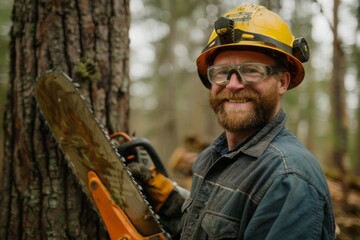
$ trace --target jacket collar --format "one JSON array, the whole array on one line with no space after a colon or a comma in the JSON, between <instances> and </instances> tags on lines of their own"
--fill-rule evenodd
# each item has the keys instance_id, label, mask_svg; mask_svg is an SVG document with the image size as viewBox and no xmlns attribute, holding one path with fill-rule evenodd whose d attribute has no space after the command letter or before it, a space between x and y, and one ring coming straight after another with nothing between
<instances>
[{"instance_id":1,"label":"jacket collar","mask_svg":"<svg viewBox=\"0 0 360 240\"><path fill-rule=\"evenodd\" d=\"M285 126L286 120L286 116L285 112L281 109L270 122L254 135L241 144L232 151L227 153L227 141L225 135L225 131L215 140L214 145L216 151L222 155L226 155L231 158L241 152L250 156L257 158L261 156L270 143L278 134Z\"/></svg>"}]
</instances>

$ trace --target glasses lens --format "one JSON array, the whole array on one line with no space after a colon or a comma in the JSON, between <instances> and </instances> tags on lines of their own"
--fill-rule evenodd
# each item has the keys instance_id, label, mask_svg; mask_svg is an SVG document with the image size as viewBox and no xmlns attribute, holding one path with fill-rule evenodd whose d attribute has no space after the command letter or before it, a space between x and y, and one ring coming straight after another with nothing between
<instances>
[{"instance_id":1,"label":"glasses lens","mask_svg":"<svg viewBox=\"0 0 360 240\"><path fill-rule=\"evenodd\" d=\"M231 65L229 68L229 65L214 65L208 68L208 78L211 83L219 85L226 85L228 81L227 78L228 75L230 70L231 70Z\"/></svg>"},{"instance_id":2,"label":"glasses lens","mask_svg":"<svg viewBox=\"0 0 360 240\"><path fill-rule=\"evenodd\" d=\"M238 66L238 70L239 70L244 82L250 83L254 83L259 82L263 80L269 75L271 74L271 67L268 66L263 64L244 64Z\"/></svg>"}]
</instances>

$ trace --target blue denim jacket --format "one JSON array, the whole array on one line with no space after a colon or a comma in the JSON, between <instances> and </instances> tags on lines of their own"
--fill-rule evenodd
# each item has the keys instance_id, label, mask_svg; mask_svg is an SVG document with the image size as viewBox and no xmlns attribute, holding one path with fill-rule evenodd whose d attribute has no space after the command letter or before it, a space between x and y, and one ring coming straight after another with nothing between
<instances>
[{"instance_id":1,"label":"blue denim jacket","mask_svg":"<svg viewBox=\"0 0 360 240\"><path fill-rule=\"evenodd\" d=\"M325 177L318 163L311 154L298 140L294 135L284 128L286 116L282 109L273 120L249 140L235 151L221 155L218 149L227 144L224 133L206 150L200 156L193 168L194 173L192 187L190 195L183 206L182 230L181 239L249 239L253 240L260 239L300 239L304 240L315 239L335 239L335 224L330 196Z\"/></svg>"}]
</instances>

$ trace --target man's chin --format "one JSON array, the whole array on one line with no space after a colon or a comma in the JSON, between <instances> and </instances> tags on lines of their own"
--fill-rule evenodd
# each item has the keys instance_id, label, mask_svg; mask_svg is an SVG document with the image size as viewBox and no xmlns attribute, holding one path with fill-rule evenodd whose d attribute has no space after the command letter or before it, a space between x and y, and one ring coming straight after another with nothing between
<instances>
[{"instance_id":1,"label":"man's chin","mask_svg":"<svg viewBox=\"0 0 360 240\"><path fill-rule=\"evenodd\" d=\"M258 128L261 124L259 120L255 115L256 114L252 114L249 112L241 113L237 112L233 112L230 114L220 114L216 117L218 117L218 121L219 123L225 130L233 132L237 132L245 130L249 130L253 128Z\"/></svg>"},{"instance_id":2,"label":"man's chin","mask_svg":"<svg viewBox=\"0 0 360 240\"><path fill-rule=\"evenodd\" d=\"M229 119L233 119L233 121L237 121L236 120L243 122L241 121L246 121L247 119L251 119L257 116L254 109L252 105L250 104L246 104L241 106L241 107L229 104L223 106L223 110L222 110L224 117L228 118Z\"/></svg>"}]
</instances>

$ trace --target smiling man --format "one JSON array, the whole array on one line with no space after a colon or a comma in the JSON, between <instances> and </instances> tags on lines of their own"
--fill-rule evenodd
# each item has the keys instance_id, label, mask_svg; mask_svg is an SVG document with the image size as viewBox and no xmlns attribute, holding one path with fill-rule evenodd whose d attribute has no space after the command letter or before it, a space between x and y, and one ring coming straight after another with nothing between
<instances>
[{"instance_id":1,"label":"smiling man","mask_svg":"<svg viewBox=\"0 0 360 240\"><path fill-rule=\"evenodd\" d=\"M244 239L251 240L274 239L335 239L335 224L330 194L325 177L316 159L285 126L287 116L281 107L282 99L287 90L294 88L302 82L305 74L303 64L309 57L309 50L305 38L294 38L288 25L276 14L262 6L248 4L239 7L219 18L215 23L215 28L206 47L197 59L197 67L200 78L205 87L209 89L209 101L224 132L205 150L200 155L193 167L192 190L182 206L182 216L181 225L174 224L173 233L181 231L180 239ZM165 199L164 207L159 208L160 217L169 206L175 207L184 193L177 188L168 188L173 190ZM174 215L167 215L168 219L174 219ZM157 198L154 194L149 198Z\"/></svg>"},{"instance_id":2,"label":"smiling man","mask_svg":"<svg viewBox=\"0 0 360 240\"><path fill-rule=\"evenodd\" d=\"M210 104L216 115L219 123L224 129L224 133L219 136L210 147L203 152L194 164L192 190L183 207L182 232L181 239L335 239L335 226L331 200L325 177L316 159L285 126L286 116L281 107L282 98L286 91L297 86L303 81L305 73L302 63L309 59L309 51L305 38L294 38L290 29L283 19L264 7L250 4L239 7L219 18L215 23L215 28L206 47L197 60L198 73L202 82L210 91Z\"/></svg>"}]
</instances>

